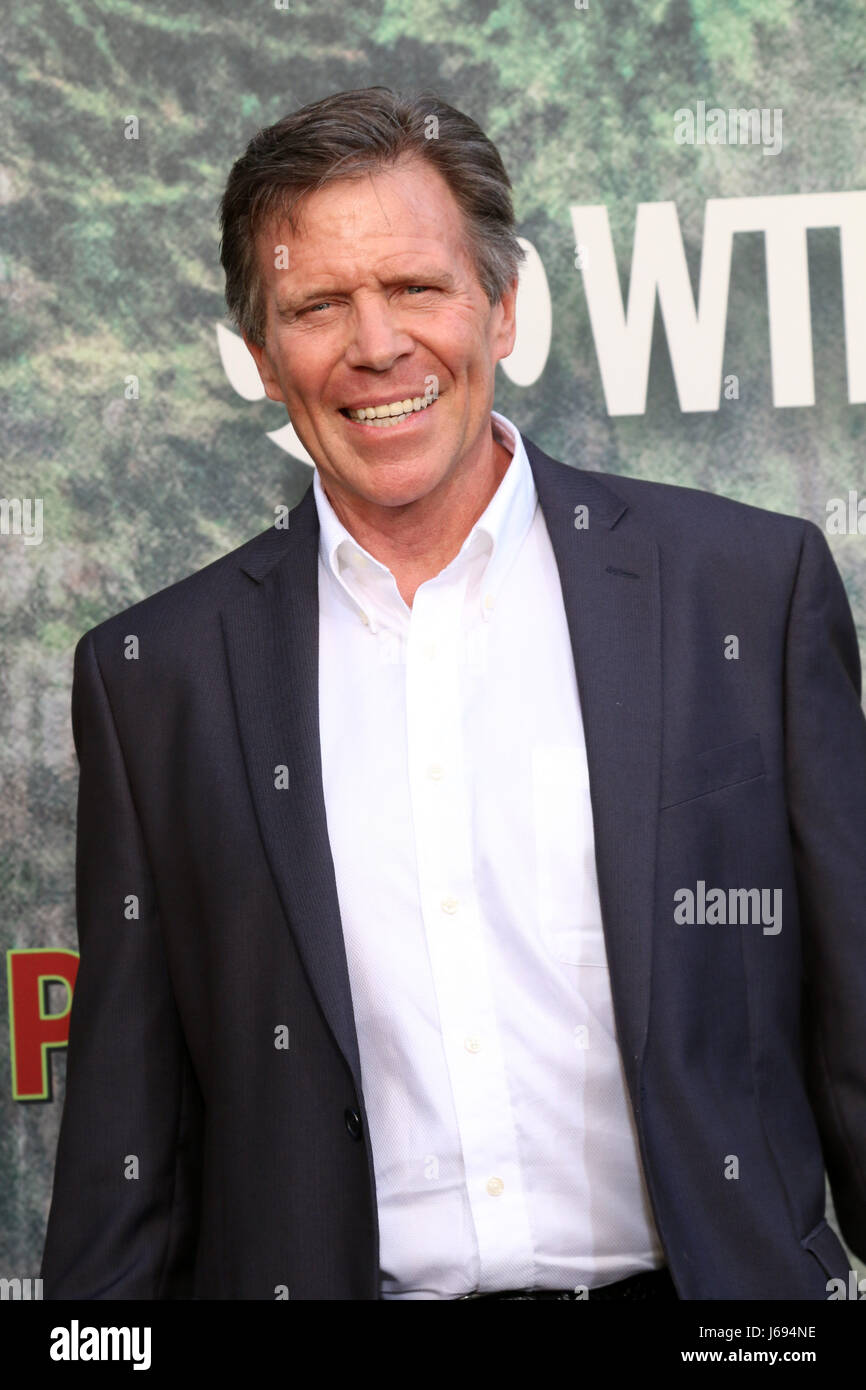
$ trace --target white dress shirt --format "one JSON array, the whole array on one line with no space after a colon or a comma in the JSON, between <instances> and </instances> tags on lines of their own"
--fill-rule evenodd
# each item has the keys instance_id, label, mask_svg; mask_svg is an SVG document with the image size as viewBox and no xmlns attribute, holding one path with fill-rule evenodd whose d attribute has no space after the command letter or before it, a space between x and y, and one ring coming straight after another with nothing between
<instances>
[{"instance_id":1,"label":"white dress shirt","mask_svg":"<svg viewBox=\"0 0 866 1390\"><path fill-rule=\"evenodd\" d=\"M376 1182L382 1297L434 1299L519 1287L560 1289L607 1284L665 1263L647 1196L616 1035L598 892L585 742L574 665L558 572L522 438L510 421L491 411L493 427L513 458L493 498L450 564L418 588L409 609L390 570L359 545L336 517L316 469L313 484L319 519L319 701L324 797L346 948Z\"/></svg>"}]
</instances>

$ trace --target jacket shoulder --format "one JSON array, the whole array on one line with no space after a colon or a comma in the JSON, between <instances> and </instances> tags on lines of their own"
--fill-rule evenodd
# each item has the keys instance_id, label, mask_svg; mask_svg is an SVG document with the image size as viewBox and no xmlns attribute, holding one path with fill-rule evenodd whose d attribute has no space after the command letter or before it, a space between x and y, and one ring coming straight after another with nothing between
<instances>
[{"instance_id":1,"label":"jacket shoulder","mask_svg":"<svg viewBox=\"0 0 866 1390\"><path fill-rule=\"evenodd\" d=\"M607 475L607 485L626 502L636 521L643 523L658 541L662 555L669 564L684 564L690 573L713 572L735 582L754 584L764 592L778 583L786 591L795 580L806 545L810 542L820 550L830 552L823 531L809 519L775 511L707 490L616 475Z\"/></svg>"},{"instance_id":2,"label":"jacket shoulder","mask_svg":"<svg viewBox=\"0 0 866 1390\"><path fill-rule=\"evenodd\" d=\"M194 625L215 617L222 606L267 572L287 552L293 512L289 516L290 525L284 529L273 525L200 569L106 618L83 634L78 645L90 639L99 650L105 644L114 645L128 634L164 632L166 628L187 627L191 637L195 630Z\"/></svg>"},{"instance_id":3,"label":"jacket shoulder","mask_svg":"<svg viewBox=\"0 0 866 1390\"><path fill-rule=\"evenodd\" d=\"M771 510L705 489L651 480L635 476L582 468L549 456L531 440L523 436L537 484L546 489L568 486L570 492L592 494L599 501L606 516L615 523L627 508L633 519L649 524L662 536L667 531L686 527L714 531L734 531L740 528L792 538L799 546L806 529L812 528L822 534L812 521L790 514Z\"/></svg>"},{"instance_id":4,"label":"jacket shoulder","mask_svg":"<svg viewBox=\"0 0 866 1390\"><path fill-rule=\"evenodd\" d=\"M548 509L578 502L587 502L591 528L593 515L615 531L637 529L658 545L663 564L693 576L713 575L767 585L774 576L785 587L796 573L806 541L826 549L824 534L811 520L764 508L704 489L580 467L552 458L523 436L543 507Z\"/></svg>"},{"instance_id":5,"label":"jacket shoulder","mask_svg":"<svg viewBox=\"0 0 866 1390\"><path fill-rule=\"evenodd\" d=\"M794 537L799 544L805 527L815 524L792 514L779 512L708 490L617 474L597 473L597 477L621 497L643 517L660 523L685 524L709 527L714 529L743 526L752 529L756 528Z\"/></svg>"}]
</instances>

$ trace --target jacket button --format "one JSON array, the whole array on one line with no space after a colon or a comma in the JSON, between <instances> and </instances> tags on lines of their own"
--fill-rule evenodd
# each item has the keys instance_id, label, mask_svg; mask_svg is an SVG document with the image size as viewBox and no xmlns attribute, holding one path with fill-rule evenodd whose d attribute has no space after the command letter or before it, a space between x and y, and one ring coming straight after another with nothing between
<instances>
[{"instance_id":1,"label":"jacket button","mask_svg":"<svg viewBox=\"0 0 866 1390\"><path fill-rule=\"evenodd\" d=\"M351 1108L347 1108L344 1113L344 1117L347 1130L353 1139L358 1140L361 1138L362 1130L362 1125L361 1118L357 1111Z\"/></svg>"}]
</instances>

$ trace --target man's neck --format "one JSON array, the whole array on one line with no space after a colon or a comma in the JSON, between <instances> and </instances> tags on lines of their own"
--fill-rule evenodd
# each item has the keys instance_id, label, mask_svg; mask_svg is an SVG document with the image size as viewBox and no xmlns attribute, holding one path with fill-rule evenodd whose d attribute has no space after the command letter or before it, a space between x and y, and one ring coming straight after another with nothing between
<instances>
[{"instance_id":1,"label":"man's neck","mask_svg":"<svg viewBox=\"0 0 866 1390\"><path fill-rule=\"evenodd\" d=\"M467 536L494 496L511 462L512 455L494 434L485 466L475 467L465 480L456 481L457 497L433 508L422 505L427 499L402 509L398 516L389 516L387 528L364 512L357 512L349 505L336 503L322 482L332 507L345 528L366 551L390 569L404 602L411 608L417 588L427 580L436 576L457 555Z\"/></svg>"}]
</instances>

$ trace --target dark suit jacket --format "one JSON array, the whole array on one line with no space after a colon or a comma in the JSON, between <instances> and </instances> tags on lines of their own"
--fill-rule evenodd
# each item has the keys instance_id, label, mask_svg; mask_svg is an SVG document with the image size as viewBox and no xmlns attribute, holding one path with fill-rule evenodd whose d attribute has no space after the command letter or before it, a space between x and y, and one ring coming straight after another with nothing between
<instances>
[{"instance_id":1,"label":"dark suit jacket","mask_svg":"<svg viewBox=\"0 0 866 1390\"><path fill-rule=\"evenodd\" d=\"M854 1251L866 1257L866 737L856 636L842 582L817 526L703 492L573 469L525 441L558 565L585 723L601 904L620 1047L655 1221L681 1298L824 1299L829 1277L847 1277L848 1259L824 1217L826 1163L842 1232ZM379 1262L375 1187L347 968L321 782L317 681L317 515L310 487L283 530L271 528L227 556L87 632L76 648L72 722L80 768L76 895L81 959L71 1018L65 1103L42 1271L45 1297L275 1299L377 1299ZM783 930L771 936L758 925L681 925L673 921L676 891L710 887L782 890ZM725 659L728 637L739 637L739 659ZM289 1028L289 1049L274 1046L279 1026ZM587 529L573 524L581 503L589 508Z\"/></svg>"}]
</instances>

